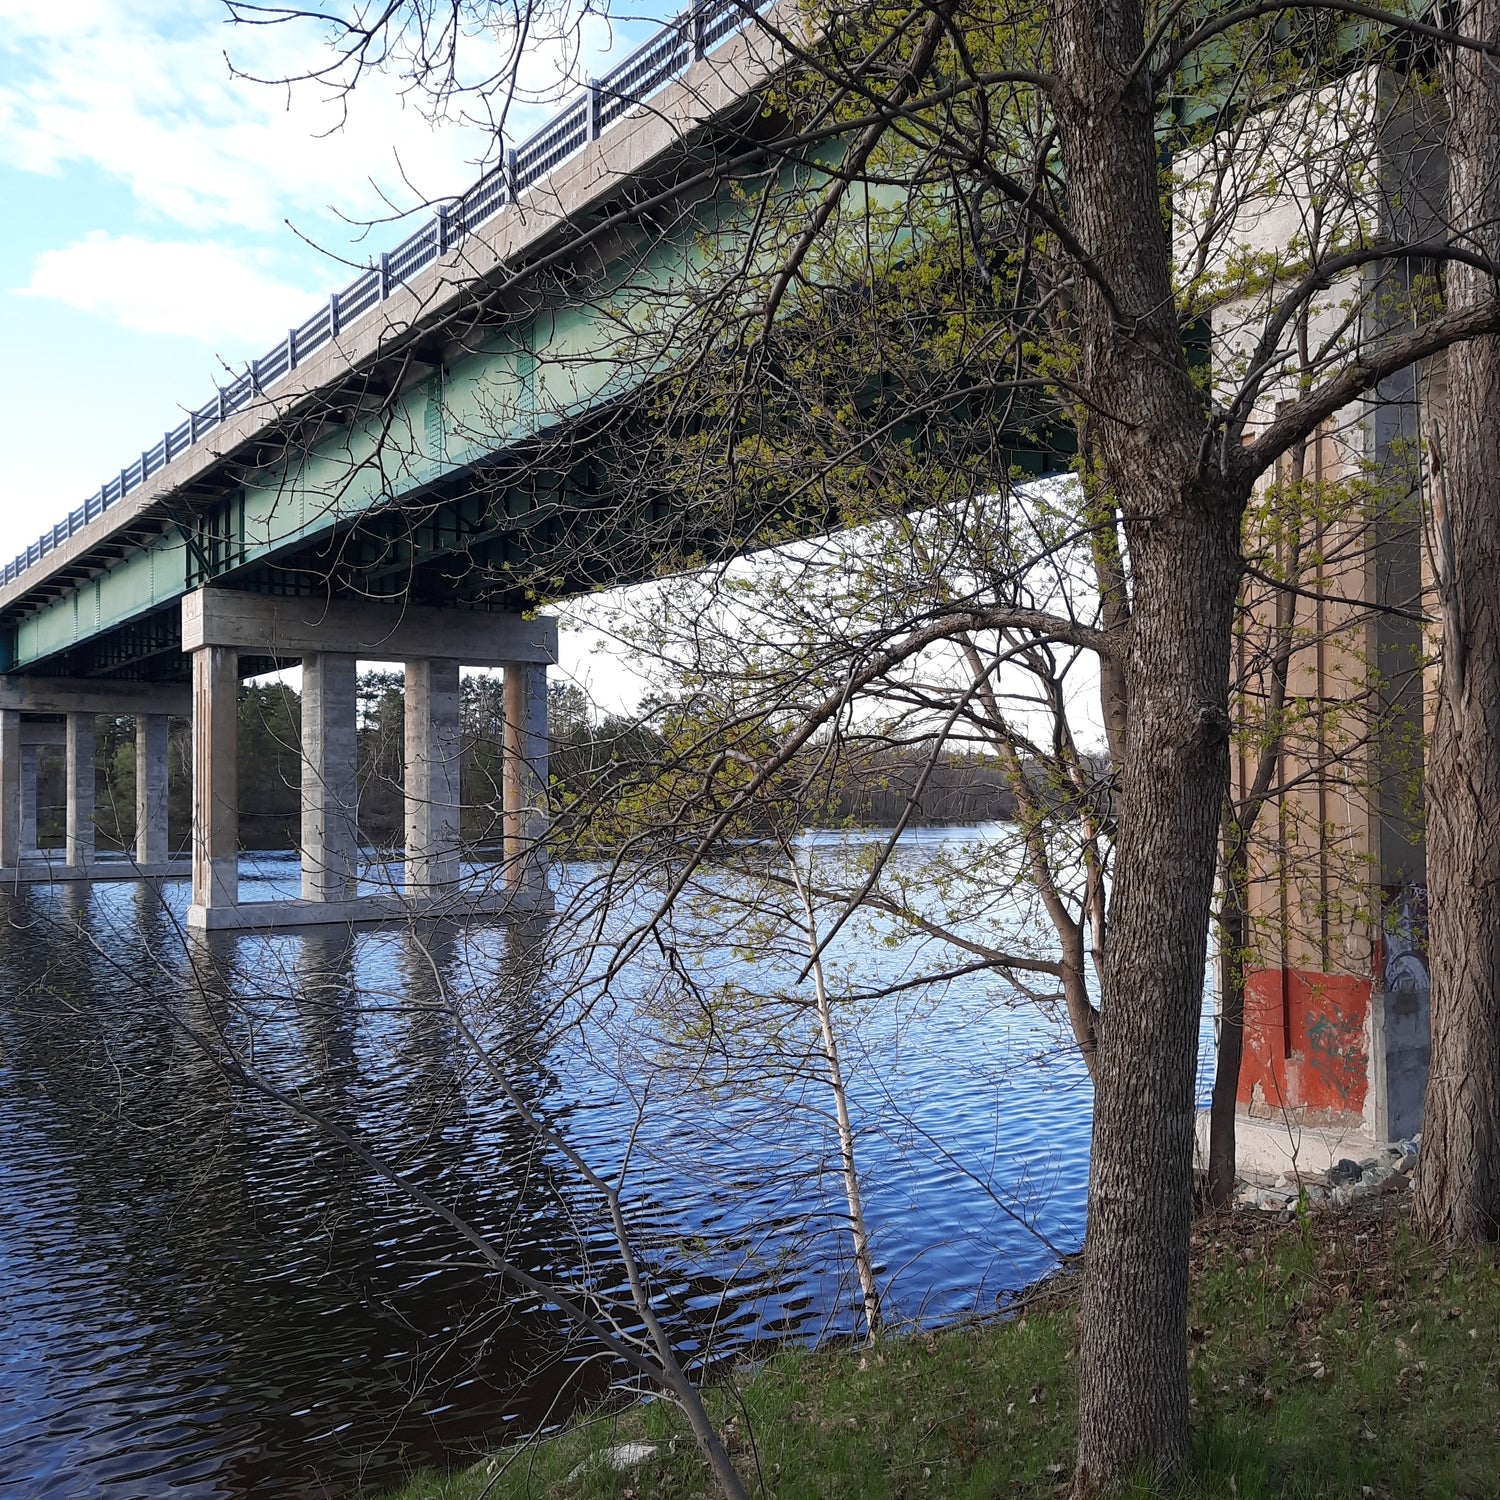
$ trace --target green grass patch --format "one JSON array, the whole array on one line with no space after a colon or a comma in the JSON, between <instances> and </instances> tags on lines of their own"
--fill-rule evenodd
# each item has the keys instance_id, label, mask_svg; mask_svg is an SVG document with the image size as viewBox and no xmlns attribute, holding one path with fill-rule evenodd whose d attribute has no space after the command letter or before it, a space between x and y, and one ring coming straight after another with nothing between
<instances>
[{"instance_id":1,"label":"green grass patch","mask_svg":"<svg viewBox=\"0 0 1500 1500\"><path fill-rule=\"evenodd\" d=\"M1379 1500L1500 1496L1500 1278L1491 1259L1445 1260L1415 1243L1393 1201L1280 1226L1240 1213L1196 1232L1190 1350L1196 1466L1191 1478L1164 1489L1141 1483L1126 1492L1134 1496ZM706 1400L753 1492L788 1500L1051 1497L1067 1493L1073 1448L1076 1306L1069 1281L1045 1287L1015 1318L884 1340L877 1347L788 1352L717 1382ZM461 1473L417 1475L390 1500L638 1499L711 1495L709 1479L681 1417L664 1401L581 1418L562 1433L510 1448ZM625 1443L648 1443L655 1452L626 1472L616 1472L601 1455Z\"/></svg>"}]
</instances>

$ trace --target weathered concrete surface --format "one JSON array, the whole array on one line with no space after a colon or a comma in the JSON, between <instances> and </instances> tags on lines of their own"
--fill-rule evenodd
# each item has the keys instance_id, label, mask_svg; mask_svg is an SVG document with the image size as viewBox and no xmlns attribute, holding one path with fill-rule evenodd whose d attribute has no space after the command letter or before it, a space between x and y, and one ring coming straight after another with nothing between
<instances>
[{"instance_id":1,"label":"weathered concrete surface","mask_svg":"<svg viewBox=\"0 0 1500 1500\"><path fill-rule=\"evenodd\" d=\"M96 732L95 714L86 712L69 712L66 723L66 774L65 778L66 820L65 864L78 868L86 867L93 861L95 852Z\"/></svg>"},{"instance_id":2,"label":"weathered concrete surface","mask_svg":"<svg viewBox=\"0 0 1500 1500\"><path fill-rule=\"evenodd\" d=\"M322 652L347 653L362 659L400 661L441 657L471 666L501 666L510 662L555 664L558 656L558 632L556 619L507 613L384 604L358 600L317 600L273 597L225 589L203 588L182 597L182 632L184 652L207 646L233 647L258 656L299 657Z\"/></svg>"},{"instance_id":3,"label":"weathered concrete surface","mask_svg":"<svg viewBox=\"0 0 1500 1500\"><path fill-rule=\"evenodd\" d=\"M297 900L246 902L234 906L196 911L189 925L201 932L256 930L264 931L291 927L340 926L431 920L461 920L480 915L533 914L551 909L547 893L534 900L523 894L492 885L473 891L452 891L424 897L390 892L360 895L349 901L314 902Z\"/></svg>"},{"instance_id":4,"label":"weathered concrete surface","mask_svg":"<svg viewBox=\"0 0 1500 1500\"><path fill-rule=\"evenodd\" d=\"M514 662L506 665L502 689L505 719L502 799L505 879L514 890L537 893L545 878L542 856L548 825L546 802L549 751L547 703L547 677L545 668Z\"/></svg>"},{"instance_id":5,"label":"weathered concrete surface","mask_svg":"<svg viewBox=\"0 0 1500 1500\"><path fill-rule=\"evenodd\" d=\"M1283 1176L1328 1174L1341 1159L1364 1160L1389 1149L1391 1142L1374 1138L1357 1125L1320 1127L1299 1124L1292 1118L1268 1119L1241 1114L1236 1117L1236 1170L1239 1175L1270 1180ZM1200 1172L1207 1168L1209 1133L1209 1111L1199 1110L1196 1117L1195 1165Z\"/></svg>"},{"instance_id":6,"label":"weathered concrete surface","mask_svg":"<svg viewBox=\"0 0 1500 1500\"><path fill-rule=\"evenodd\" d=\"M1377 1140L1397 1140L1410 1137L1422 1128L1426 1085L1431 1057L1431 1018L1428 987L1425 982L1420 987L1392 988L1377 986L1372 994L1369 1018L1370 1048L1370 1086L1365 1109L1365 1132Z\"/></svg>"},{"instance_id":7,"label":"weathered concrete surface","mask_svg":"<svg viewBox=\"0 0 1500 1500\"><path fill-rule=\"evenodd\" d=\"M340 902L354 896L357 852L357 752L356 729L357 659L352 655L331 651L304 655L301 709L301 851L303 900L321 902Z\"/></svg>"},{"instance_id":8,"label":"weathered concrete surface","mask_svg":"<svg viewBox=\"0 0 1500 1500\"><path fill-rule=\"evenodd\" d=\"M87 881L114 882L189 877L192 869L191 860L170 860L147 866L129 858L98 858L84 867L67 865L61 858L61 850L31 851L19 867L0 867L0 885L23 884L43 884Z\"/></svg>"},{"instance_id":9,"label":"weathered concrete surface","mask_svg":"<svg viewBox=\"0 0 1500 1500\"><path fill-rule=\"evenodd\" d=\"M186 685L106 680L51 678L31 678L12 674L0 677L0 709L39 714L64 714L73 712L118 715L159 713L188 718L192 712L192 692Z\"/></svg>"},{"instance_id":10,"label":"weathered concrete surface","mask_svg":"<svg viewBox=\"0 0 1500 1500\"><path fill-rule=\"evenodd\" d=\"M148 714L136 716L136 862L142 866L156 866L168 861L168 825L169 717L163 714Z\"/></svg>"},{"instance_id":11,"label":"weathered concrete surface","mask_svg":"<svg viewBox=\"0 0 1500 1500\"><path fill-rule=\"evenodd\" d=\"M37 851L37 762L40 745L28 742L23 725L20 749L21 758L19 787L20 811L19 853L23 859Z\"/></svg>"},{"instance_id":12,"label":"weathered concrete surface","mask_svg":"<svg viewBox=\"0 0 1500 1500\"><path fill-rule=\"evenodd\" d=\"M0 706L0 867L13 867L19 864L20 850L21 715L18 710Z\"/></svg>"},{"instance_id":13,"label":"weathered concrete surface","mask_svg":"<svg viewBox=\"0 0 1500 1500\"><path fill-rule=\"evenodd\" d=\"M455 660L423 658L405 663L405 810L406 820L405 887L407 895L420 898L438 895L450 888L459 875L460 755L459 710L459 663Z\"/></svg>"},{"instance_id":14,"label":"weathered concrete surface","mask_svg":"<svg viewBox=\"0 0 1500 1500\"><path fill-rule=\"evenodd\" d=\"M238 895L238 834L237 771L238 653L231 648L209 646L193 653L193 796L192 905L189 911L189 926L201 921L201 913L235 905Z\"/></svg>"}]
</instances>

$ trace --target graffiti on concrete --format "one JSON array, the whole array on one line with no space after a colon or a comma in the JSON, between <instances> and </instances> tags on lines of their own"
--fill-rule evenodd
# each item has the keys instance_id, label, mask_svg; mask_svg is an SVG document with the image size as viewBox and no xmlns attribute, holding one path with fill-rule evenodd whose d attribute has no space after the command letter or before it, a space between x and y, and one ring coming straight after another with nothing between
<instances>
[{"instance_id":1,"label":"graffiti on concrete","mask_svg":"<svg viewBox=\"0 0 1500 1500\"><path fill-rule=\"evenodd\" d=\"M1428 994L1430 987L1426 956L1428 911L1426 885L1409 884L1386 888L1384 920L1384 958L1382 975L1386 995L1422 998Z\"/></svg>"}]
</instances>

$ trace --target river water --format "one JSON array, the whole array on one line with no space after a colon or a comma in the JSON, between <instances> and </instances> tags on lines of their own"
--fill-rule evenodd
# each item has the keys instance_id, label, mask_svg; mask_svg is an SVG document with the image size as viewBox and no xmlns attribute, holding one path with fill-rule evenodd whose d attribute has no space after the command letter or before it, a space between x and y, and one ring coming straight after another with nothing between
<instances>
[{"instance_id":1,"label":"river water","mask_svg":"<svg viewBox=\"0 0 1500 1500\"><path fill-rule=\"evenodd\" d=\"M758 1342L852 1331L859 1323L826 1091L801 1068L805 1015L771 1056L744 1051L744 1038L682 1023L708 995L771 990L780 959L746 927L699 960L698 987L662 985L683 967L661 945L592 998L584 1014L538 968L555 926L474 925L184 941L185 886L28 887L0 901L0 1492L31 1496L338 1496L378 1492L419 1462L453 1462L604 1392L611 1369L547 1297L506 1286L457 1229L415 1203L394 1172L464 1218L525 1272L582 1298L620 1290L619 1248L563 1148L619 1181L657 1302L686 1360L712 1360ZM878 1002L853 999L839 1012L867 1209L889 1316L936 1321L992 1307L1081 1242L1090 1110L1088 1080L1056 1021L985 973L963 972L935 989L910 983L921 970L912 945L868 925L846 928L827 950L832 980L846 997L896 985ZM910 879L986 831L951 830L907 836L901 852ZM296 865L271 856L245 868L245 897L295 890ZM560 871L561 904L589 875ZM522 1120L518 1102L547 1122L548 1138Z\"/></svg>"}]
</instances>

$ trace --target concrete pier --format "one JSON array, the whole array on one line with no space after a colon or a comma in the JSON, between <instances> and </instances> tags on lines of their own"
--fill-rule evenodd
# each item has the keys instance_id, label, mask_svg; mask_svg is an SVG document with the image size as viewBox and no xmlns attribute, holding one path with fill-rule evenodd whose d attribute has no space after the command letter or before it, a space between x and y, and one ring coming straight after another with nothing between
<instances>
[{"instance_id":1,"label":"concrete pier","mask_svg":"<svg viewBox=\"0 0 1500 1500\"><path fill-rule=\"evenodd\" d=\"M547 679L545 669L522 662L505 665L503 686L505 721L503 792L504 876L507 886L519 893L539 894L545 879L541 854L547 832L546 793L548 773Z\"/></svg>"},{"instance_id":2,"label":"concrete pier","mask_svg":"<svg viewBox=\"0 0 1500 1500\"><path fill-rule=\"evenodd\" d=\"M458 880L460 868L460 767L459 662L451 659L420 658L405 663L405 744L404 777L406 842L405 889L409 897L428 898L448 893Z\"/></svg>"},{"instance_id":3,"label":"concrete pier","mask_svg":"<svg viewBox=\"0 0 1500 1500\"><path fill-rule=\"evenodd\" d=\"M95 854L96 730L95 714L78 710L67 715L65 754L66 839L64 864L76 868L83 868L93 863Z\"/></svg>"},{"instance_id":4,"label":"concrete pier","mask_svg":"<svg viewBox=\"0 0 1500 1500\"><path fill-rule=\"evenodd\" d=\"M330 903L354 897L357 862L357 755L356 696L357 660L351 653L319 652L303 656L301 747L301 825L302 899Z\"/></svg>"},{"instance_id":5,"label":"concrete pier","mask_svg":"<svg viewBox=\"0 0 1500 1500\"><path fill-rule=\"evenodd\" d=\"M13 869L19 865L21 850L20 838L21 830L20 786L21 782L21 715L18 710L0 705L0 867Z\"/></svg>"},{"instance_id":6,"label":"concrete pier","mask_svg":"<svg viewBox=\"0 0 1500 1500\"><path fill-rule=\"evenodd\" d=\"M189 926L202 913L218 908L233 908L238 901L238 798L237 775L238 651L233 647L213 645L193 652L193 775L192 902L189 912Z\"/></svg>"},{"instance_id":7,"label":"concrete pier","mask_svg":"<svg viewBox=\"0 0 1500 1500\"><path fill-rule=\"evenodd\" d=\"M136 826L135 857L138 864L147 867L163 864L169 859L168 824L169 717L164 714L145 714L136 717L136 761L135 770Z\"/></svg>"},{"instance_id":8,"label":"concrete pier","mask_svg":"<svg viewBox=\"0 0 1500 1500\"><path fill-rule=\"evenodd\" d=\"M37 802L38 786L37 782L39 745L23 740L20 747L20 781L19 785L20 811L19 854L22 858L34 854L38 849Z\"/></svg>"},{"instance_id":9,"label":"concrete pier","mask_svg":"<svg viewBox=\"0 0 1500 1500\"><path fill-rule=\"evenodd\" d=\"M119 880L186 873L186 867L172 864L166 850L166 734L169 715L186 716L191 712L191 694L184 685L103 679L30 678L0 675L0 881L25 883L90 880ZM160 752L147 758L158 814L145 820L148 826L159 825L160 837L135 859L100 858L96 847L95 816L96 716L101 715L138 717L156 724L146 735ZM63 750L66 829L64 848L44 850L37 847L37 782L39 753L53 746ZM137 793L141 795L139 755Z\"/></svg>"},{"instance_id":10,"label":"concrete pier","mask_svg":"<svg viewBox=\"0 0 1500 1500\"><path fill-rule=\"evenodd\" d=\"M23 859L39 856L38 837L38 779L41 750L50 747L64 747L66 740L65 723L23 718L21 723L20 818L20 852Z\"/></svg>"}]
</instances>

